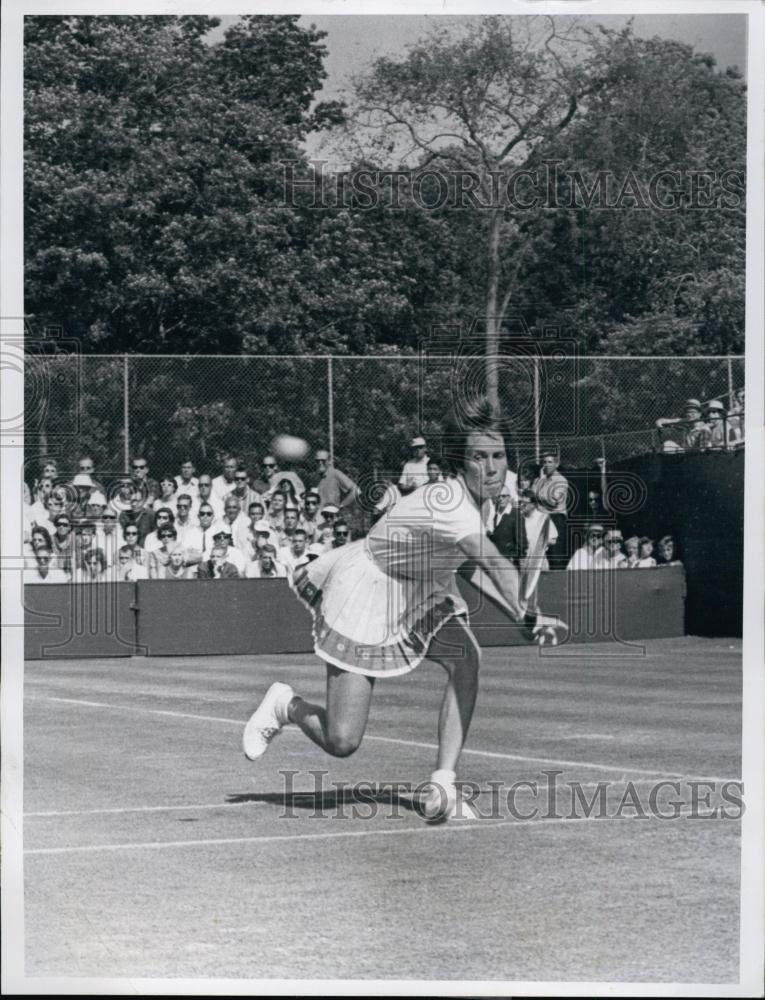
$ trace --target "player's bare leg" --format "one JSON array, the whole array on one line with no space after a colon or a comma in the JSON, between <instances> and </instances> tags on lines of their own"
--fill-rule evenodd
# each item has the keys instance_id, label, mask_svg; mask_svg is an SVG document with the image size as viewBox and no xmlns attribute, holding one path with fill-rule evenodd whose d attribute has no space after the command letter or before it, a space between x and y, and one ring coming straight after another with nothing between
<instances>
[{"instance_id":1,"label":"player's bare leg","mask_svg":"<svg viewBox=\"0 0 765 1000\"><path fill-rule=\"evenodd\" d=\"M327 687L326 708L306 701L298 696L293 697L288 710L289 721L297 724L309 738L328 753L338 757L349 756L358 748L366 727L374 682L374 678L340 669L327 663Z\"/></svg>"},{"instance_id":2,"label":"player's bare leg","mask_svg":"<svg viewBox=\"0 0 765 1000\"><path fill-rule=\"evenodd\" d=\"M428 658L444 667L448 674L439 716L437 767L431 777L432 787L425 792L422 803L423 812L430 821L437 822L454 816L459 809L455 785L457 764L468 733L476 701L481 656L477 641L468 627L458 622L453 622L443 629L428 651Z\"/></svg>"}]
</instances>

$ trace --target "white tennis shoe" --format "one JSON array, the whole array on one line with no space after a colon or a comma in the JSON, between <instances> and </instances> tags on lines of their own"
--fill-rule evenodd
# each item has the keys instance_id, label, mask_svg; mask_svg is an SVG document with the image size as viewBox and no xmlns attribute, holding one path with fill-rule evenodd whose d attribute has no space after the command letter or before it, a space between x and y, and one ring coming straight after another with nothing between
<instances>
[{"instance_id":1,"label":"white tennis shoe","mask_svg":"<svg viewBox=\"0 0 765 1000\"><path fill-rule=\"evenodd\" d=\"M289 722L288 713L289 704L294 696L294 690L287 684L276 682L271 685L260 704L248 721L243 732L243 748L245 756L251 760L256 760L263 755L272 741Z\"/></svg>"},{"instance_id":2,"label":"white tennis shoe","mask_svg":"<svg viewBox=\"0 0 765 1000\"><path fill-rule=\"evenodd\" d=\"M463 801L455 782L456 774L451 771L442 770L434 772L429 783L424 787L420 800L420 810L427 823L434 825L443 823L449 820L473 820L479 817L468 803Z\"/></svg>"}]
</instances>

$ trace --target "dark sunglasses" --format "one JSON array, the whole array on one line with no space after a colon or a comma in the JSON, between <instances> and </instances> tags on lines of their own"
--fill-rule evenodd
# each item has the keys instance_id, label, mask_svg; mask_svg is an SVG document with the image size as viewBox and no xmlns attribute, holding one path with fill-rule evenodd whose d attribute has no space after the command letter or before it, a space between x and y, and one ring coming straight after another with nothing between
<instances>
[{"instance_id":1,"label":"dark sunglasses","mask_svg":"<svg viewBox=\"0 0 765 1000\"><path fill-rule=\"evenodd\" d=\"M276 468L276 464L274 463L262 463L264 468Z\"/></svg>"},{"instance_id":2,"label":"dark sunglasses","mask_svg":"<svg viewBox=\"0 0 765 1000\"><path fill-rule=\"evenodd\" d=\"M247 482L247 476L236 476L234 481L241 482Z\"/></svg>"},{"instance_id":3,"label":"dark sunglasses","mask_svg":"<svg viewBox=\"0 0 765 1000\"><path fill-rule=\"evenodd\" d=\"M211 511L201 511L199 514L200 517L211 517L213 516L213 512Z\"/></svg>"},{"instance_id":4,"label":"dark sunglasses","mask_svg":"<svg viewBox=\"0 0 765 1000\"><path fill-rule=\"evenodd\" d=\"M340 531L335 533L336 537L348 537L348 532L342 531Z\"/></svg>"},{"instance_id":5,"label":"dark sunglasses","mask_svg":"<svg viewBox=\"0 0 765 1000\"><path fill-rule=\"evenodd\" d=\"M137 471L138 470L142 470L147 468L147 465L133 465L133 469Z\"/></svg>"},{"instance_id":6,"label":"dark sunglasses","mask_svg":"<svg viewBox=\"0 0 765 1000\"><path fill-rule=\"evenodd\" d=\"M125 536L132 535L138 536L138 531L134 529L129 529L125 531Z\"/></svg>"}]
</instances>

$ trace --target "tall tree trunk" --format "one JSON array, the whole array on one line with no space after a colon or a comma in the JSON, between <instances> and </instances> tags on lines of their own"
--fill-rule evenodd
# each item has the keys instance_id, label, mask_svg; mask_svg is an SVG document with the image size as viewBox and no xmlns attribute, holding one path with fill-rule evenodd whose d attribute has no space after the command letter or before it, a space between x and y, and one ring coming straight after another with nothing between
<instances>
[{"instance_id":1,"label":"tall tree trunk","mask_svg":"<svg viewBox=\"0 0 765 1000\"><path fill-rule=\"evenodd\" d=\"M486 376L486 390L488 399L494 408L498 408L498 353L501 322L498 305L498 292L500 265L499 243L503 212L498 209L491 214L488 245L486 316L486 349L485 354Z\"/></svg>"}]
</instances>

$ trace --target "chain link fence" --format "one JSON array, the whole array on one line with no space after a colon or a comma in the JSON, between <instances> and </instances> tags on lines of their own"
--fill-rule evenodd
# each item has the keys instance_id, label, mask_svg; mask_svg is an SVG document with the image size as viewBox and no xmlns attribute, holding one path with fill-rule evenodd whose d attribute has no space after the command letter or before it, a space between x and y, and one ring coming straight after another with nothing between
<instances>
[{"instance_id":1,"label":"chain link fence","mask_svg":"<svg viewBox=\"0 0 765 1000\"><path fill-rule=\"evenodd\" d=\"M88 454L102 474L126 472L131 455L145 456L155 477L190 459L199 470L218 472L224 454L234 453L254 472L276 433L288 433L305 438L313 448L329 448L337 466L361 483L398 476L412 434L423 434L436 449L447 411L484 390L485 360L476 356L311 356L307 357L91 355L29 355L25 374L27 463L33 476L42 457L55 456L61 469L75 469L78 457ZM720 399L728 409L735 393L744 387L744 357L586 357L522 354L497 358L499 394L516 462L536 460L543 450L558 452L563 468L589 468L600 455L612 462L657 448L656 418L681 415L685 398ZM313 481L313 464L294 467Z\"/></svg>"}]
</instances>

